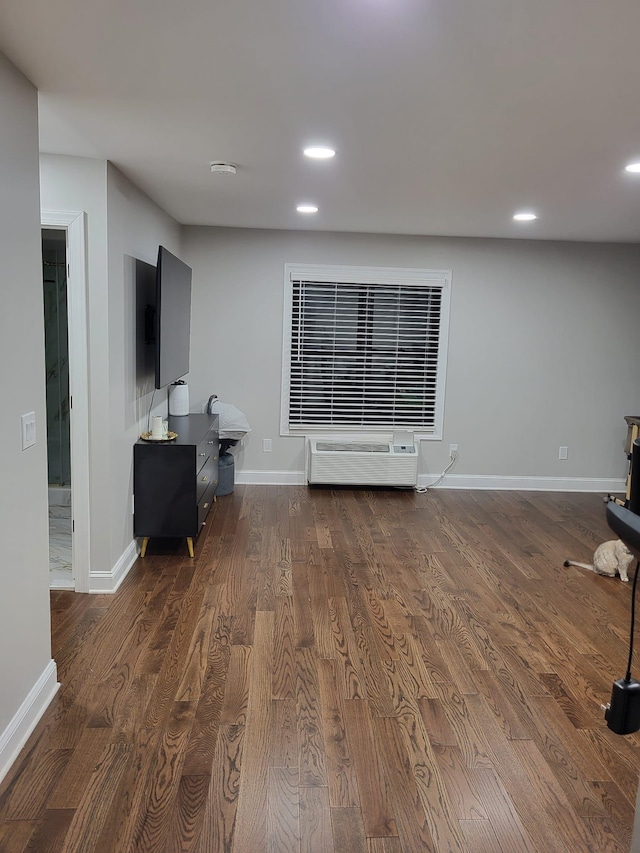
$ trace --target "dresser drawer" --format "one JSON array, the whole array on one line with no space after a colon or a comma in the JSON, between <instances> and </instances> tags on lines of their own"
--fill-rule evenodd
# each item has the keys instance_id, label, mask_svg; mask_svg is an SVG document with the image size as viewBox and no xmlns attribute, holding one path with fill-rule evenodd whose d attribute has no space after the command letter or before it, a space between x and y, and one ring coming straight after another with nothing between
<instances>
[{"instance_id":1,"label":"dresser drawer","mask_svg":"<svg viewBox=\"0 0 640 853\"><path fill-rule=\"evenodd\" d=\"M200 502L206 490L212 485L217 485L218 453L217 448L208 458L205 463L200 469L197 474L196 495L196 503Z\"/></svg>"},{"instance_id":2,"label":"dresser drawer","mask_svg":"<svg viewBox=\"0 0 640 853\"><path fill-rule=\"evenodd\" d=\"M198 505L198 528L200 529L204 523L213 503L216 484L212 483L205 491Z\"/></svg>"},{"instance_id":3,"label":"dresser drawer","mask_svg":"<svg viewBox=\"0 0 640 853\"><path fill-rule=\"evenodd\" d=\"M212 455L217 458L218 454L219 444L218 431L212 428L199 443L196 448L196 470L199 472L202 467Z\"/></svg>"}]
</instances>

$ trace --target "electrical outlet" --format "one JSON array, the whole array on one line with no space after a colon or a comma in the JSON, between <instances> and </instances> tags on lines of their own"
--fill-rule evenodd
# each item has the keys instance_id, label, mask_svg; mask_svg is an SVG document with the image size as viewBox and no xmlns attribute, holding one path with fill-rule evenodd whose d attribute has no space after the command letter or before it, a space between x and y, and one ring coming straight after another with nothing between
<instances>
[{"instance_id":1,"label":"electrical outlet","mask_svg":"<svg viewBox=\"0 0 640 853\"><path fill-rule=\"evenodd\" d=\"M566 446L560 446L559 449L559 454L558 456L559 460L567 460L568 458L568 447Z\"/></svg>"},{"instance_id":2,"label":"electrical outlet","mask_svg":"<svg viewBox=\"0 0 640 853\"><path fill-rule=\"evenodd\" d=\"M268 438L264 438L266 439L263 439L263 452L271 452L272 450L272 440Z\"/></svg>"},{"instance_id":3,"label":"electrical outlet","mask_svg":"<svg viewBox=\"0 0 640 853\"><path fill-rule=\"evenodd\" d=\"M450 459L454 459L457 458L459 450L459 446L456 442L456 444L450 444Z\"/></svg>"}]
</instances>

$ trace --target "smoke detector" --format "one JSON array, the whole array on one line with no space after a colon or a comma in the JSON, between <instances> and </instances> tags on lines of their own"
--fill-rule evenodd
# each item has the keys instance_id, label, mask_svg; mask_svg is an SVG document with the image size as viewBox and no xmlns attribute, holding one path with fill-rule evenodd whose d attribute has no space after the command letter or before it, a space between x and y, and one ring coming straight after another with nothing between
<instances>
[{"instance_id":1,"label":"smoke detector","mask_svg":"<svg viewBox=\"0 0 640 853\"><path fill-rule=\"evenodd\" d=\"M210 163L211 174L222 175L235 175L237 171L237 166L229 163L215 161Z\"/></svg>"}]
</instances>

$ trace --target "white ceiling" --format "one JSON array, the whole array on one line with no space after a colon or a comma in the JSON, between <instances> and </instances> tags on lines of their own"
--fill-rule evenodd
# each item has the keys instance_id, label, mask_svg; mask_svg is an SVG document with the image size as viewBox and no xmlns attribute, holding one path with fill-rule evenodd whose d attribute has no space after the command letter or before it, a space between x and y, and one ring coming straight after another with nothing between
<instances>
[{"instance_id":1,"label":"white ceiling","mask_svg":"<svg viewBox=\"0 0 640 853\"><path fill-rule=\"evenodd\" d=\"M182 224L420 234L640 242L640 179L622 171L627 162L640 159L640 0L56 0L2 0L0 7L0 48L40 90L41 151L108 159ZM333 162L311 162L301 155L303 145L326 141L338 150ZM211 160L231 161L239 166L236 177L213 177L208 169ZM526 207L540 213L534 224L513 223L511 214ZM321 208L317 215L303 218L294 207L307 200Z\"/></svg>"}]
</instances>

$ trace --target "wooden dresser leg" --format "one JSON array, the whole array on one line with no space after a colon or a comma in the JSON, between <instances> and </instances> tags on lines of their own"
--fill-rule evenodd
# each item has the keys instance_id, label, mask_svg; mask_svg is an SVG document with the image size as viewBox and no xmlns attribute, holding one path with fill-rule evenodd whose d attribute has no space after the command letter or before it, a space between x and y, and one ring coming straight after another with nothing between
<instances>
[{"instance_id":1,"label":"wooden dresser leg","mask_svg":"<svg viewBox=\"0 0 640 853\"><path fill-rule=\"evenodd\" d=\"M145 557L147 546L149 541L149 537L143 537L140 555L143 559Z\"/></svg>"},{"instance_id":2,"label":"wooden dresser leg","mask_svg":"<svg viewBox=\"0 0 640 853\"><path fill-rule=\"evenodd\" d=\"M193 540L192 537L187 537L187 545L190 557L193 558L194 556Z\"/></svg>"}]
</instances>

